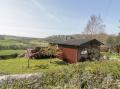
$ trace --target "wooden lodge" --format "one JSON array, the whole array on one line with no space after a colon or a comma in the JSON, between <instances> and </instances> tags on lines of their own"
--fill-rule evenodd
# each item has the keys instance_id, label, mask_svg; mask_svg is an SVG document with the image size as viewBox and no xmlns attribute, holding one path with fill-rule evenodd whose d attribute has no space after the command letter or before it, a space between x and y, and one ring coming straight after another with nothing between
<instances>
[{"instance_id":1,"label":"wooden lodge","mask_svg":"<svg viewBox=\"0 0 120 89\"><path fill-rule=\"evenodd\" d=\"M57 45L57 46L62 52L62 54L60 56L61 59L69 63L73 63L80 62L88 60L92 60L93 58L97 60L99 60L100 54L100 46L104 44L99 41L95 39L90 40L84 39L70 39L62 42L57 41L59 42L50 42L51 45Z\"/></svg>"}]
</instances>

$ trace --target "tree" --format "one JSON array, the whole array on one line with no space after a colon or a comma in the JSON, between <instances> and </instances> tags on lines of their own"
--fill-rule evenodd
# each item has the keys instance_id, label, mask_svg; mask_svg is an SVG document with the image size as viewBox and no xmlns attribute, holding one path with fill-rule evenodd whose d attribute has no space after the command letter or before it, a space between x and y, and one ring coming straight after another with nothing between
<instances>
[{"instance_id":1,"label":"tree","mask_svg":"<svg viewBox=\"0 0 120 89\"><path fill-rule=\"evenodd\" d=\"M50 64L51 62L53 57L57 57L58 55L62 53L62 51L55 46L49 45L51 46L49 46L43 50L46 51L44 53L50 57Z\"/></svg>"},{"instance_id":2,"label":"tree","mask_svg":"<svg viewBox=\"0 0 120 89\"><path fill-rule=\"evenodd\" d=\"M111 48L115 46L116 42L116 37L114 36L109 36L107 40L107 43Z\"/></svg>"},{"instance_id":3,"label":"tree","mask_svg":"<svg viewBox=\"0 0 120 89\"><path fill-rule=\"evenodd\" d=\"M116 37L116 45L120 45L120 33L118 33L118 35Z\"/></svg>"},{"instance_id":4,"label":"tree","mask_svg":"<svg viewBox=\"0 0 120 89\"><path fill-rule=\"evenodd\" d=\"M104 33L105 27L105 26L102 21L101 17L99 16L92 15L90 18L90 20L88 22L86 27L85 28L83 33L84 33L86 37L91 39L95 38L96 35L102 33Z\"/></svg>"}]
</instances>

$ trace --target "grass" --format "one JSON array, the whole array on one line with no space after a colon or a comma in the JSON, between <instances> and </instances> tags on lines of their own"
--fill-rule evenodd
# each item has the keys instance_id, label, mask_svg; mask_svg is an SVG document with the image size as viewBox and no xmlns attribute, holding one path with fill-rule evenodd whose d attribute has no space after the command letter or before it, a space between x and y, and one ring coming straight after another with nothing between
<instances>
[{"instance_id":1,"label":"grass","mask_svg":"<svg viewBox=\"0 0 120 89\"><path fill-rule=\"evenodd\" d=\"M28 40L30 41L24 40L19 41L21 40L7 39L9 38L5 39L0 39L0 46L9 46L13 45L18 46L26 46L24 47L29 46L39 46L44 47L48 46L48 43L44 41L34 40Z\"/></svg>"},{"instance_id":2,"label":"grass","mask_svg":"<svg viewBox=\"0 0 120 89\"><path fill-rule=\"evenodd\" d=\"M15 53L19 54L24 52L24 50L0 50L0 55L10 55Z\"/></svg>"},{"instance_id":3,"label":"grass","mask_svg":"<svg viewBox=\"0 0 120 89\"><path fill-rule=\"evenodd\" d=\"M68 68L72 70L72 68L73 68L78 65L80 65L80 69L81 68L83 72L89 72L94 73L98 71L110 73L111 72L112 74L112 72L116 74L118 74L116 73L120 71L119 69L120 65L120 63L119 62L114 60L115 61L111 60L113 61L109 60L99 61L88 62L90 61L84 62L82 64L82 62L75 64L68 64L68 65L64 62L61 60L56 58L50 59L40 59L36 60L34 59L30 59L30 68L28 68L28 59L24 58L16 58L16 59L0 60L0 73L10 74L14 74L29 73L43 72L47 72L56 71L60 69L60 70L66 68Z\"/></svg>"},{"instance_id":4,"label":"grass","mask_svg":"<svg viewBox=\"0 0 120 89\"><path fill-rule=\"evenodd\" d=\"M0 73L10 74L14 74L27 73L43 72L50 71L57 69L61 67L65 66L65 63L61 60L55 58L54 60L53 58L50 64L50 60L52 59L44 59L34 60L30 60L30 68L27 67L28 63L28 59L22 58L17 58L15 59L1 60L0 61Z\"/></svg>"},{"instance_id":5,"label":"grass","mask_svg":"<svg viewBox=\"0 0 120 89\"><path fill-rule=\"evenodd\" d=\"M112 59L120 59L120 55L116 53L105 52L101 52L102 55L108 56Z\"/></svg>"},{"instance_id":6,"label":"grass","mask_svg":"<svg viewBox=\"0 0 120 89\"><path fill-rule=\"evenodd\" d=\"M15 74L28 73L43 72L47 72L51 71L49 72L56 70L66 68L66 67L72 69L72 67L73 67L79 64L81 67L79 68L83 68L84 72L86 71L93 72L97 71L110 72L114 70L115 74L117 70L118 73L119 69L118 71L118 66L117 66L118 64L120 68L119 62L117 60L97 61L89 62L89 61L81 63L83 62L81 62L76 64L72 64L66 65L66 63L61 60L56 58L50 59L37 59L39 60L34 59L30 59L30 68L28 68L28 59L24 58L16 58L14 59L0 60L0 73L11 74ZM7 55L15 53L19 53L17 54L24 52L24 50L1 50L0 53L0 55ZM105 53L102 54L106 55L110 55L111 54ZM113 56L118 57L113 54L110 56Z\"/></svg>"},{"instance_id":7,"label":"grass","mask_svg":"<svg viewBox=\"0 0 120 89\"><path fill-rule=\"evenodd\" d=\"M25 45L27 46L28 45L21 42L16 41L18 40L5 39L6 40L0 40L0 45L4 46L17 45L19 46L20 45L26 46Z\"/></svg>"}]
</instances>

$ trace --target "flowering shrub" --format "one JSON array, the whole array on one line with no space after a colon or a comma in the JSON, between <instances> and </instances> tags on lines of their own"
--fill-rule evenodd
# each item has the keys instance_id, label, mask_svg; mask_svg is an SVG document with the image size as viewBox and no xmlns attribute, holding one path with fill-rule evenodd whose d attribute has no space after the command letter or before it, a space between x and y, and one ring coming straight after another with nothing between
<instances>
[{"instance_id":1,"label":"flowering shrub","mask_svg":"<svg viewBox=\"0 0 120 89\"><path fill-rule=\"evenodd\" d=\"M58 55L62 53L61 50L57 49L56 46L49 46L45 48L43 48L37 47L33 49L30 49L29 52L28 50L26 54L28 58L33 58L37 59L42 58L49 58L58 57Z\"/></svg>"}]
</instances>

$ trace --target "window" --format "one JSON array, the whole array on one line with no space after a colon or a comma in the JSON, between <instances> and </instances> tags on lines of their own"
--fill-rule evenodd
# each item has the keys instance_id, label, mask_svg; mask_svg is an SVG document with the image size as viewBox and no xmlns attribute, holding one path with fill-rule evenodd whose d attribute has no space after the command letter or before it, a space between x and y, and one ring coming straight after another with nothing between
<instances>
[{"instance_id":1,"label":"window","mask_svg":"<svg viewBox=\"0 0 120 89\"><path fill-rule=\"evenodd\" d=\"M81 51L81 54L87 54L88 53L86 49L85 49Z\"/></svg>"}]
</instances>

